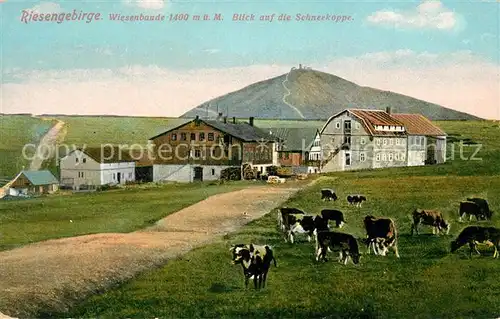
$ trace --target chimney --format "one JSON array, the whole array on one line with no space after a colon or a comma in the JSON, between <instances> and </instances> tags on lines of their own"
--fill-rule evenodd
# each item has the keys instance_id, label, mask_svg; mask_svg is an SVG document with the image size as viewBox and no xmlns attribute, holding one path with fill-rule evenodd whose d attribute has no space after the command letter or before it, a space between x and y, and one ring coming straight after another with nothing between
<instances>
[{"instance_id":1,"label":"chimney","mask_svg":"<svg viewBox=\"0 0 500 319\"><path fill-rule=\"evenodd\" d=\"M227 123L227 116L224 116L223 118L223 122L226 123Z\"/></svg>"},{"instance_id":2,"label":"chimney","mask_svg":"<svg viewBox=\"0 0 500 319\"><path fill-rule=\"evenodd\" d=\"M392 107L386 107L386 113L391 114L391 110L392 112L391 108Z\"/></svg>"},{"instance_id":3,"label":"chimney","mask_svg":"<svg viewBox=\"0 0 500 319\"><path fill-rule=\"evenodd\" d=\"M249 124L250 126L254 126L254 117L250 117L249 120Z\"/></svg>"},{"instance_id":4,"label":"chimney","mask_svg":"<svg viewBox=\"0 0 500 319\"><path fill-rule=\"evenodd\" d=\"M236 124L236 118L234 117L231 119L233 120L233 124Z\"/></svg>"}]
</instances>

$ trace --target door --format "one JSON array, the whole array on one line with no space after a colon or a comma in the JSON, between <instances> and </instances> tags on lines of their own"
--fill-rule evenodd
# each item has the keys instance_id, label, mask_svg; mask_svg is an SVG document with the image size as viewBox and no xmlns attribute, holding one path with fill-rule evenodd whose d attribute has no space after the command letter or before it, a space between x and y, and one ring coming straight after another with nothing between
<instances>
[{"instance_id":1,"label":"door","mask_svg":"<svg viewBox=\"0 0 500 319\"><path fill-rule=\"evenodd\" d=\"M203 167L194 167L194 180L197 181L203 181Z\"/></svg>"},{"instance_id":2,"label":"door","mask_svg":"<svg viewBox=\"0 0 500 319\"><path fill-rule=\"evenodd\" d=\"M349 152L345 152L345 167L347 167L351 166L351 153Z\"/></svg>"},{"instance_id":3,"label":"door","mask_svg":"<svg viewBox=\"0 0 500 319\"><path fill-rule=\"evenodd\" d=\"M117 181L119 185L121 182L121 174L119 171L117 174Z\"/></svg>"}]
</instances>

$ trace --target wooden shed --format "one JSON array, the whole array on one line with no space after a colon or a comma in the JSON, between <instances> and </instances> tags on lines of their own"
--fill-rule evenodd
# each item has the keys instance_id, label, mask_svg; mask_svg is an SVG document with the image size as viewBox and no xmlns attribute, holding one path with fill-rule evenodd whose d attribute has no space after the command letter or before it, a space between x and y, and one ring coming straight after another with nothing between
<instances>
[{"instance_id":1,"label":"wooden shed","mask_svg":"<svg viewBox=\"0 0 500 319\"><path fill-rule=\"evenodd\" d=\"M26 195L34 195L41 194L52 193L58 190L59 183L57 179L50 171L46 170L42 170L40 171L21 171L13 181L9 189L9 194L13 196Z\"/></svg>"}]
</instances>

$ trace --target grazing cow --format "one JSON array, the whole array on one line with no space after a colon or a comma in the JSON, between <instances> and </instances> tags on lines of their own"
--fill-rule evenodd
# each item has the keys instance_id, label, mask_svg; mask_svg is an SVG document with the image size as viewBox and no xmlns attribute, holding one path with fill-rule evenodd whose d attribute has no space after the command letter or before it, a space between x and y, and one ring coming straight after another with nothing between
<instances>
[{"instance_id":1,"label":"grazing cow","mask_svg":"<svg viewBox=\"0 0 500 319\"><path fill-rule=\"evenodd\" d=\"M464 202L460 202L459 213L459 219L461 222L463 218L467 213L469 216L469 221L471 221L473 216L475 216L478 221L482 219L483 219L483 215L480 206L473 202L470 202L466 201Z\"/></svg>"},{"instance_id":2,"label":"grazing cow","mask_svg":"<svg viewBox=\"0 0 500 319\"><path fill-rule=\"evenodd\" d=\"M289 241L293 243L296 234L307 234L308 240L310 242L314 233L316 229L321 231L328 230L328 222L320 216L316 216L296 214L289 214L287 219L285 221L285 242Z\"/></svg>"},{"instance_id":3,"label":"grazing cow","mask_svg":"<svg viewBox=\"0 0 500 319\"><path fill-rule=\"evenodd\" d=\"M276 261L271 248L269 245L261 246L252 244L248 245L242 244L238 244L231 247L230 250L232 253L232 264L241 264L243 269L245 280L245 287L248 288L249 279L254 279L254 285L255 289L264 288L271 262L274 261L274 266L277 267Z\"/></svg>"},{"instance_id":4,"label":"grazing cow","mask_svg":"<svg viewBox=\"0 0 500 319\"><path fill-rule=\"evenodd\" d=\"M435 210L425 210L417 209L412 213L413 218L413 222L411 230L411 235L413 235L414 231L418 234L418 226L419 224L431 226L433 227L433 234L439 234L440 231L445 230L448 235L451 227L450 223L445 220L440 212Z\"/></svg>"},{"instance_id":5,"label":"grazing cow","mask_svg":"<svg viewBox=\"0 0 500 319\"><path fill-rule=\"evenodd\" d=\"M370 253L370 248L373 247L374 253L380 255L385 256L389 249L392 248L397 258L400 257L398 252L397 241L397 232L394 221L388 218L377 218L371 215L367 215L364 220L364 224L367 234L366 242L368 250L367 253Z\"/></svg>"},{"instance_id":6,"label":"grazing cow","mask_svg":"<svg viewBox=\"0 0 500 319\"><path fill-rule=\"evenodd\" d=\"M345 223L344 217L342 212L338 210L328 209L324 209L320 212L323 219L324 219L328 222L330 220L335 221L336 225L336 227L341 228L342 228Z\"/></svg>"},{"instance_id":7,"label":"grazing cow","mask_svg":"<svg viewBox=\"0 0 500 319\"><path fill-rule=\"evenodd\" d=\"M322 189L321 192L321 199L325 201L327 201L325 200L332 201L330 200L336 201L338 198L334 191L330 189Z\"/></svg>"},{"instance_id":8,"label":"grazing cow","mask_svg":"<svg viewBox=\"0 0 500 319\"><path fill-rule=\"evenodd\" d=\"M295 208L282 207L284 208L280 208L280 212L278 214L278 224L279 228L283 231L285 231L285 226L284 226L288 218L288 215L293 214L300 214L305 215L305 213L299 209Z\"/></svg>"},{"instance_id":9,"label":"grazing cow","mask_svg":"<svg viewBox=\"0 0 500 319\"><path fill-rule=\"evenodd\" d=\"M475 250L480 256L480 253L477 248L477 243L484 243L490 246L493 246L495 250L492 258L497 258L499 254L498 251L500 248L500 229L493 227L468 226L458 235L457 239L451 242L451 252L453 253L465 244L469 244L470 250L469 256L472 257L472 251Z\"/></svg>"},{"instance_id":10,"label":"grazing cow","mask_svg":"<svg viewBox=\"0 0 500 319\"><path fill-rule=\"evenodd\" d=\"M346 265L350 257L354 264L358 264L360 257L359 247L357 241L353 236L349 234L328 231L316 232L316 261L319 261L320 257L323 261L327 261L326 257L327 251L339 251L339 262L343 262Z\"/></svg>"},{"instance_id":11,"label":"grazing cow","mask_svg":"<svg viewBox=\"0 0 500 319\"><path fill-rule=\"evenodd\" d=\"M361 195L349 195L348 197L347 195L347 200L350 205L356 205L357 207L361 207L363 202L367 200L365 196Z\"/></svg>"},{"instance_id":12,"label":"grazing cow","mask_svg":"<svg viewBox=\"0 0 500 319\"><path fill-rule=\"evenodd\" d=\"M467 198L467 201L476 203L480 208L482 212L482 213L486 219L491 220L493 212L493 211L490 210L487 200L480 198Z\"/></svg>"}]
</instances>

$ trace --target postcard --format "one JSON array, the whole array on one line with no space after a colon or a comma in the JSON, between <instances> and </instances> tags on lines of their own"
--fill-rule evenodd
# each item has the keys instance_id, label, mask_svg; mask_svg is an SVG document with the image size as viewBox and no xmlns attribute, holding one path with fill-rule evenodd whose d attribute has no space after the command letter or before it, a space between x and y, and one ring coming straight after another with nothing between
<instances>
[{"instance_id":1,"label":"postcard","mask_svg":"<svg viewBox=\"0 0 500 319\"><path fill-rule=\"evenodd\" d=\"M499 318L500 178L500 2L496 0L410 0L395 1L341 0L303 1L209 0L1 0L0 196L0 318L462 318Z\"/></svg>"}]
</instances>

